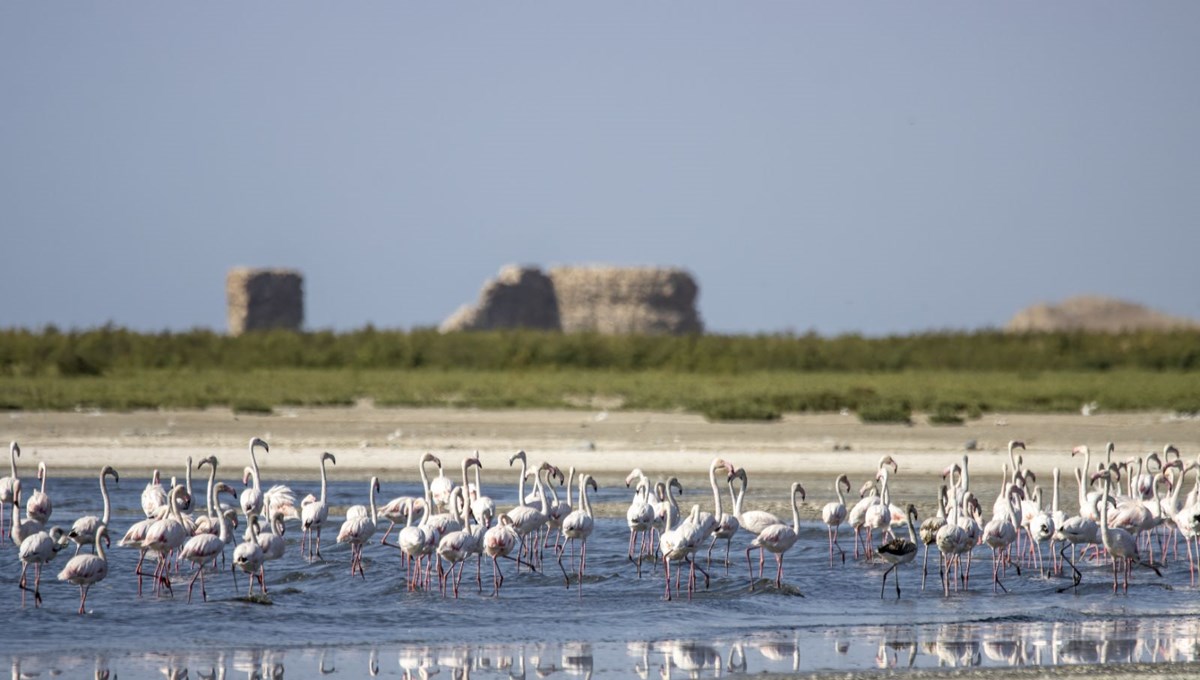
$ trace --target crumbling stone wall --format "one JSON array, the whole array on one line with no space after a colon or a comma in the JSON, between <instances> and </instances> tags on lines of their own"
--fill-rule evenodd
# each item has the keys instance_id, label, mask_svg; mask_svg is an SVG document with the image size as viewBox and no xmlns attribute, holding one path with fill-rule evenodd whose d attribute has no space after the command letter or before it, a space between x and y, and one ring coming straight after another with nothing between
<instances>
[{"instance_id":1,"label":"crumbling stone wall","mask_svg":"<svg viewBox=\"0 0 1200 680\"><path fill-rule=\"evenodd\" d=\"M228 272L226 283L228 332L236 336L248 331L271 329L300 330L303 323L303 277L298 271L285 269L234 268Z\"/></svg>"},{"instance_id":2,"label":"crumbling stone wall","mask_svg":"<svg viewBox=\"0 0 1200 680\"><path fill-rule=\"evenodd\" d=\"M526 328L546 330L557 330L561 328L558 305L552 281L537 267L509 265L502 269L497 277L485 283L478 302L473 305L463 305L440 325L441 332L514 328Z\"/></svg>"},{"instance_id":3,"label":"crumbling stone wall","mask_svg":"<svg viewBox=\"0 0 1200 680\"><path fill-rule=\"evenodd\" d=\"M563 332L580 332L587 331L611 334L680 334L699 333L704 330L695 305L699 287L687 271L675 268L643 267L558 267L551 270L550 275L557 296Z\"/></svg>"},{"instance_id":4,"label":"crumbling stone wall","mask_svg":"<svg viewBox=\"0 0 1200 680\"><path fill-rule=\"evenodd\" d=\"M441 332L521 327L569 332L595 332L613 334L682 334L703 332L703 326L695 306L699 288L691 275L682 269L650 267L556 267L547 275L536 267L510 266L502 269L498 277L486 283L477 304L461 307L441 324Z\"/></svg>"}]
</instances>

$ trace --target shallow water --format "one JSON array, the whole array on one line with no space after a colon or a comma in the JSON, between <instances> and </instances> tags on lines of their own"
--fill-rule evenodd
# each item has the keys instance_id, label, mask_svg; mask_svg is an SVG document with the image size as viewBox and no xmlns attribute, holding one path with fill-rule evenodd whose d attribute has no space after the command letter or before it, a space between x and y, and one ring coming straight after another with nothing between
<instances>
[{"instance_id":1,"label":"shallow water","mask_svg":"<svg viewBox=\"0 0 1200 680\"><path fill-rule=\"evenodd\" d=\"M726 574L717 547L709 589L664 602L662 570L646 563L642 579L625 555L628 533L621 516L600 516L588 549L588 574L581 587L565 587L562 573L548 550L544 573L515 572L513 563L501 564L507 577L499 597L491 597L490 564L483 565L483 594L477 592L474 564L467 569L458 600L433 591L408 591L397 551L373 543L365 550L367 579L349 576L349 548L332 543L345 506L366 501L365 482L334 481L329 487L332 526L325 531L322 562L308 563L299 556L299 529L290 525L288 554L268 566L266 603L246 602L246 576L218 570L207 577L209 601L185 602L189 565L174 579L174 597L136 596L135 549L110 549L110 575L89 594L87 615L77 616L78 590L54 579L74 548L69 548L47 568L42 584L44 607L20 607L19 562L11 542L0 550L0 595L9 606L0 657L20 666L19 673L79 677L104 669L122 678L177 677L362 677L373 670L381 676L498 677L590 676L601 677L713 677L737 673L869 671L873 669L1195 661L1200 655L1200 604L1182 551L1158 575L1136 568L1130 593L1113 595L1109 567L1085 562L1082 586L1059 593L1070 579L1042 577L1031 567L1003 578L1009 593L992 594L989 550L977 547L970 589L942 597L934 550L927 589L921 590L921 559L901 569L902 596L898 601L891 582L880 599L883 565L852 560L829 567L825 528L817 521L803 521L800 540L785 558L784 591L764 579L750 592L743 533L734 539L733 563ZM51 523L67 527L76 517L101 510L95 479L54 478L50 488L56 505ZM141 515L138 502L146 480L126 478L113 491L113 531L118 536ZM594 496L598 507L623 510L631 494L615 482ZM416 482L385 482L381 500L419 492ZM932 479L897 485L896 497L931 493ZM487 487L502 509L515 504L515 490ZM299 497L319 487L311 480L289 482ZM683 507L710 497L688 495ZM849 549L853 542L843 530L841 543ZM763 492L782 498L780 488Z\"/></svg>"}]
</instances>

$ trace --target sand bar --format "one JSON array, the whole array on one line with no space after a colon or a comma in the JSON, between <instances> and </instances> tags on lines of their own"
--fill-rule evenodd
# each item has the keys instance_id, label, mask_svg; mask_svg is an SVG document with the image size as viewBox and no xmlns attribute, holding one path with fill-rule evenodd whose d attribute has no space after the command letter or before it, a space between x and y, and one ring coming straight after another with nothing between
<instances>
[{"instance_id":1,"label":"sand bar","mask_svg":"<svg viewBox=\"0 0 1200 680\"><path fill-rule=\"evenodd\" d=\"M972 440L981 470L999 469L1009 439L1021 439L1027 444L1026 461L1042 469L1056 464L1067 469L1081 462L1070 457L1071 447L1085 443L1099 454L1107 441L1115 441L1119 457L1144 454L1171 442L1189 458L1200 451L1200 421L1157 412L1074 415L989 414L960 426L933 426L918 418L913 425L864 425L852 414L789 415L774 423L711 423L693 414L629 411L577 410L482 410L379 408L363 404L345 408L280 408L272 415L236 415L225 409L115 413L95 411L65 412L10 412L4 416L4 438L21 442L23 471L43 460L59 474L90 474L106 463L136 473L158 467L177 467L185 456L218 455L226 466L249 463L246 444L253 435L265 438L272 447L258 462L277 476L316 477L319 452L332 451L338 458L336 476L381 472L397 477L415 471L415 459L427 450L456 462L465 454L478 449L484 466L507 467L508 456L522 448L533 460L550 460L563 467L570 465L611 476L640 466L649 473L703 472L710 457L721 455L757 472L869 473L882 453L895 454L906 473L934 474L962 454Z\"/></svg>"}]
</instances>

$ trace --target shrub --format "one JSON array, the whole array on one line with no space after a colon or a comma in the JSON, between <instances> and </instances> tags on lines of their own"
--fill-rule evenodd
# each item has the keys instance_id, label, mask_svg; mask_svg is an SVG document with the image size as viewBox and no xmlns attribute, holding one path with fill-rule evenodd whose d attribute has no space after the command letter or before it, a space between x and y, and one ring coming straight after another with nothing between
<instances>
[{"instance_id":1,"label":"shrub","mask_svg":"<svg viewBox=\"0 0 1200 680\"><path fill-rule=\"evenodd\" d=\"M709 421L776 421L780 419L782 414L776 407L758 400L714 400L702 403L697 406L697 410Z\"/></svg>"},{"instance_id":2,"label":"shrub","mask_svg":"<svg viewBox=\"0 0 1200 680\"><path fill-rule=\"evenodd\" d=\"M865 404L859 408L858 413L860 420L864 423L879 424L888 423L911 424L911 407L905 402L891 402L879 401Z\"/></svg>"}]
</instances>

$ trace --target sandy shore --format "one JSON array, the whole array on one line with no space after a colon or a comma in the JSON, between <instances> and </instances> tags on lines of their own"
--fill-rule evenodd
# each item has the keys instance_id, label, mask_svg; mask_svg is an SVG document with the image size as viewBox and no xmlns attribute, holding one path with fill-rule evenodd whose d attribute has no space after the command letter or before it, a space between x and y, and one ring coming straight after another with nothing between
<instances>
[{"instance_id":1,"label":"sandy shore","mask_svg":"<svg viewBox=\"0 0 1200 680\"><path fill-rule=\"evenodd\" d=\"M1188 457L1200 451L1200 421L1179 419L1164 413L1077 415L990 414L962 426L900 425L863 425L852 415L791 415L776 423L712 423L690 414L626 411L394 409L363 405L347 408L282 408L272 415L235 415L223 408L198 411L92 412L14 412L6 415L5 437L21 442L23 476L42 460L58 474L92 474L105 463L136 474L156 467L177 468L186 456L218 455L226 467L248 464L246 445L251 436L262 436L272 447L258 462L274 476L316 477L318 454L329 450L337 456L336 476L383 472L393 478L415 476L416 457L429 450L452 464L477 449L485 468L503 469L513 452L524 448L533 460L549 460L564 468L571 465L610 477L640 466L648 473L704 472L709 458L720 455L760 475L784 472L822 475L844 471L854 474L870 473L882 453L896 454L903 471L924 475L936 473L964 452L967 442L974 440L973 469L998 471L1010 438L1027 443L1026 460L1041 470L1057 464L1067 470L1081 462L1070 457L1071 447L1085 443L1098 453L1110 439L1121 456L1144 454L1172 442Z\"/></svg>"}]
</instances>

